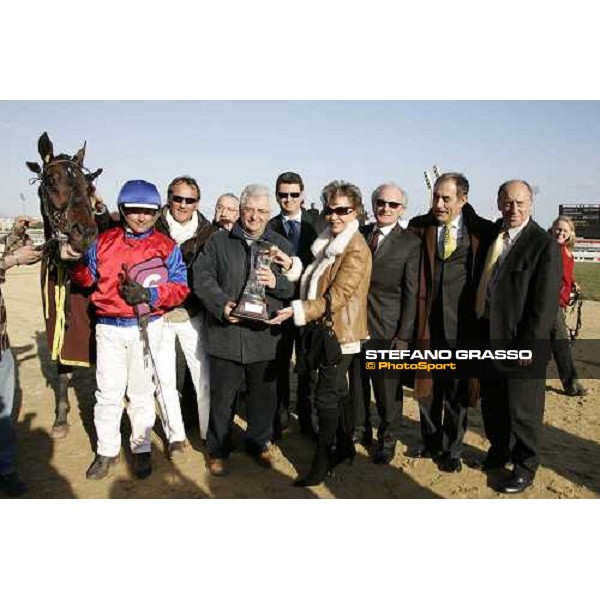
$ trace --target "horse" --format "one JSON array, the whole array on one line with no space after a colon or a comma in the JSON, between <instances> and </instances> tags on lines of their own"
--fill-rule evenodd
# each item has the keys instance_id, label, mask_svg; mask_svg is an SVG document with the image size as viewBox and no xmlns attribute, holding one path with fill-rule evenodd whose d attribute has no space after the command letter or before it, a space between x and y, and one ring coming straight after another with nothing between
<instances>
[{"instance_id":1,"label":"horse","mask_svg":"<svg viewBox=\"0 0 600 600\"><path fill-rule=\"evenodd\" d=\"M70 407L68 397L69 378L74 366L91 366L95 361L95 346L93 317L89 300L89 292L71 285L67 268L60 259L60 244L67 241L76 252L85 252L93 243L98 233L98 228L92 204L95 190L93 182L101 173L101 168L91 174L83 165L86 143L72 156L65 154L54 155L53 144L45 131L38 140L38 151L42 159L42 166L36 162L26 162L27 167L37 175L29 183L39 183L38 193L44 226L45 241L41 272L42 297L47 338L51 359L57 363L58 373L58 384L55 390L55 418L51 434L54 439L61 439L67 436L69 428L67 417Z\"/></svg>"}]
</instances>

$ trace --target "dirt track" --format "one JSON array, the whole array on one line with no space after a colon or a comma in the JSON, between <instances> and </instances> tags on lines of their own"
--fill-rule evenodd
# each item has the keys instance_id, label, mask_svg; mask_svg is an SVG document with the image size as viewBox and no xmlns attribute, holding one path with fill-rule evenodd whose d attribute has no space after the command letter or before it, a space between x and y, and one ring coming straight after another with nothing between
<instances>
[{"instance_id":1,"label":"dirt track","mask_svg":"<svg viewBox=\"0 0 600 600\"><path fill-rule=\"evenodd\" d=\"M154 473L147 481L132 480L125 434L121 462L110 477L98 482L86 481L85 472L93 456L95 437L93 425L94 375L92 370L78 369L69 391L71 403L71 431L66 440L54 441L49 434L53 420L55 376L45 344L37 266L10 269L3 290L7 305L10 337L18 368L18 388L21 398L18 426L20 444L19 469L31 489L26 497L37 498L434 498L496 498L501 496L486 486L486 475L467 467L459 474L444 474L430 461L408 459L403 456L403 449L419 441L418 412L408 390L401 447L390 466L374 466L361 448L353 466L341 465L326 483L311 490L298 489L291 485L298 471L305 472L312 456L312 445L298 434L294 422L276 449L276 470L263 470L240 450L232 456L230 477L212 479L206 470L206 458L198 443L197 430L190 430L191 448L184 464L173 465L165 459L162 438L155 432L153 442ZM591 394L582 399L569 398L557 392L560 386L556 379L549 379L542 450L542 465L533 486L519 497L540 498L596 498L600 496L600 410L598 406L600 382L583 379ZM466 441L466 458L480 455L488 447L483 437L480 411L472 410ZM600 303L585 302L583 338L600 338ZM579 375L585 378L585 363Z\"/></svg>"}]
</instances>

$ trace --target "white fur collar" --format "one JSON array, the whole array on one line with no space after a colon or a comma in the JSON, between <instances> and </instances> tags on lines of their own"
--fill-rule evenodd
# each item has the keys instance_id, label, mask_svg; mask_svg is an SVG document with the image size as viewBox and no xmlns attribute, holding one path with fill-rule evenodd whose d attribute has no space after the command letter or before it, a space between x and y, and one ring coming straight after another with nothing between
<instances>
[{"instance_id":1,"label":"white fur collar","mask_svg":"<svg viewBox=\"0 0 600 600\"><path fill-rule=\"evenodd\" d=\"M348 224L346 228L337 236L332 238L329 225L326 227L312 244L311 251L317 260L320 254L324 252L325 257L337 256L343 253L350 240L359 228L359 223L357 219Z\"/></svg>"},{"instance_id":2,"label":"white fur collar","mask_svg":"<svg viewBox=\"0 0 600 600\"><path fill-rule=\"evenodd\" d=\"M356 220L348 224L348 225L342 232L335 237L331 238L330 228L328 227L321 233L313 243L311 247L311 251L315 257L314 261L307 267L302 276L300 290L300 299L315 299L317 294L318 282L329 266L335 262L336 256L341 255L346 248L350 240L359 228L359 222Z\"/></svg>"}]
</instances>

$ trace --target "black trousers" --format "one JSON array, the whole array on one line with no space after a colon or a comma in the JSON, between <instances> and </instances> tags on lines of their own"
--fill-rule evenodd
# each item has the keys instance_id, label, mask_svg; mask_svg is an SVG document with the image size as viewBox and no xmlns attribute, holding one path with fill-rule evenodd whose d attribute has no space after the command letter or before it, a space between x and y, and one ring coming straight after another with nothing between
<instances>
[{"instance_id":1,"label":"black trousers","mask_svg":"<svg viewBox=\"0 0 600 600\"><path fill-rule=\"evenodd\" d=\"M271 436L272 425L276 407L276 386L277 364L275 360L258 362L246 365L210 356L210 414L207 441L208 455L213 458L227 458L231 452L231 432L232 416L237 392L244 377L246 381L246 415L247 421L246 442L248 451L253 454L258 454L266 448Z\"/></svg>"},{"instance_id":2,"label":"black trousers","mask_svg":"<svg viewBox=\"0 0 600 600\"><path fill-rule=\"evenodd\" d=\"M354 355L343 355L340 363L336 366L319 366L315 399L315 403L318 417L338 413L338 433L347 436L351 436L354 425L354 409L349 393L347 374Z\"/></svg>"},{"instance_id":3,"label":"black trousers","mask_svg":"<svg viewBox=\"0 0 600 600\"><path fill-rule=\"evenodd\" d=\"M371 390L371 383L369 373L362 367L361 354L359 353L354 355L349 368L348 379L349 377L349 392L353 404L354 414L354 429L359 431L366 430L370 430L372 427L370 410Z\"/></svg>"},{"instance_id":4,"label":"black trousers","mask_svg":"<svg viewBox=\"0 0 600 600\"><path fill-rule=\"evenodd\" d=\"M300 329L294 325L290 320L283 324L281 337L277 347L277 359L278 370L276 387L277 403L277 409L275 419L276 423L281 424L287 422L287 415L290 409L290 368L294 345L299 353L299 341ZM317 379L317 371L311 371L297 374L297 387L296 412L301 429L305 430L310 428L312 411L314 402L314 396Z\"/></svg>"},{"instance_id":5,"label":"black trousers","mask_svg":"<svg viewBox=\"0 0 600 600\"><path fill-rule=\"evenodd\" d=\"M490 442L489 455L506 460L512 459L516 475L534 476L540 463L539 452L540 435L542 427L545 402L545 379L496 379L482 381L482 397L481 406L485 432Z\"/></svg>"},{"instance_id":6,"label":"black trousers","mask_svg":"<svg viewBox=\"0 0 600 600\"><path fill-rule=\"evenodd\" d=\"M566 326L564 309L559 307L554 327L551 333L550 343L553 357L557 366L559 377L565 390L577 382L578 377L571 353L570 342L570 338Z\"/></svg>"},{"instance_id":7,"label":"black trousers","mask_svg":"<svg viewBox=\"0 0 600 600\"><path fill-rule=\"evenodd\" d=\"M356 429L371 429L370 409L371 383L373 388L379 420L377 435L378 443L383 446L393 446L398 439L403 411L403 389L401 379L397 378L384 379L380 378L371 378L369 371L361 367L360 354L356 354L350 366L350 392L353 402L355 414L354 424Z\"/></svg>"},{"instance_id":8,"label":"black trousers","mask_svg":"<svg viewBox=\"0 0 600 600\"><path fill-rule=\"evenodd\" d=\"M467 426L468 402L468 381L463 379L451 379L445 380L433 379L433 393L431 399L419 401L421 433L424 445L432 451L448 453L452 458L460 458L462 454L464 437Z\"/></svg>"}]
</instances>

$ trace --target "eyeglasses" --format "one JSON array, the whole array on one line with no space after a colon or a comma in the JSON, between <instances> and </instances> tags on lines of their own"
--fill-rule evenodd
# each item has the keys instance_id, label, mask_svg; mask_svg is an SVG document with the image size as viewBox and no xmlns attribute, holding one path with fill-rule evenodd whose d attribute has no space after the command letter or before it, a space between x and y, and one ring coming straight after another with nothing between
<instances>
[{"instance_id":1,"label":"eyeglasses","mask_svg":"<svg viewBox=\"0 0 600 600\"><path fill-rule=\"evenodd\" d=\"M223 212L231 212L235 213L239 212L239 209L237 208L232 207L228 207L217 205L217 209L222 211Z\"/></svg>"},{"instance_id":2,"label":"eyeglasses","mask_svg":"<svg viewBox=\"0 0 600 600\"><path fill-rule=\"evenodd\" d=\"M172 195L169 199L173 202L180 203L184 203L188 205L191 205L199 201L199 198L196 198L184 197L176 195Z\"/></svg>"},{"instance_id":3,"label":"eyeglasses","mask_svg":"<svg viewBox=\"0 0 600 600\"><path fill-rule=\"evenodd\" d=\"M249 214L253 214L258 213L259 215L264 217L269 215L271 210L267 209L257 209L244 206L242 209L243 212Z\"/></svg>"},{"instance_id":4,"label":"eyeglasses","mask_svg":"<svg viewBox=\"0 0 600 600\"><path fill-rule=\"evenodd\" d=\"M388 201L381 199L376 199L375 201L377 208L384 208L388 206L393 210L395 210L399 208L404 206L403 203L395 201Z\"/></svg>"},{"instance_id":5,"label":"eyeglasses","mask_svg":"<svg viewBox=\"0 0 600 600\"><path fill-rule=\"evenodd\" d=\"M353 212L355 208L349 207L338 207L332 208L328 206L324 210L324 216L326 217L335 214L338 216L346 216Z\"/></svg>"},{"instance_id":6,"label":"eyeglasses","mask_svg":"<svg viewBox=\"0 0 600 600\"><path fill-rule=\"evenodd\" d=\"M294 199L298 199L300 197L301 193L302 192L287 192L289 193L283 192L277 192L277 198L280 200L286 199L286 198L290 197Z\"/></svg>"}]
</instances>

